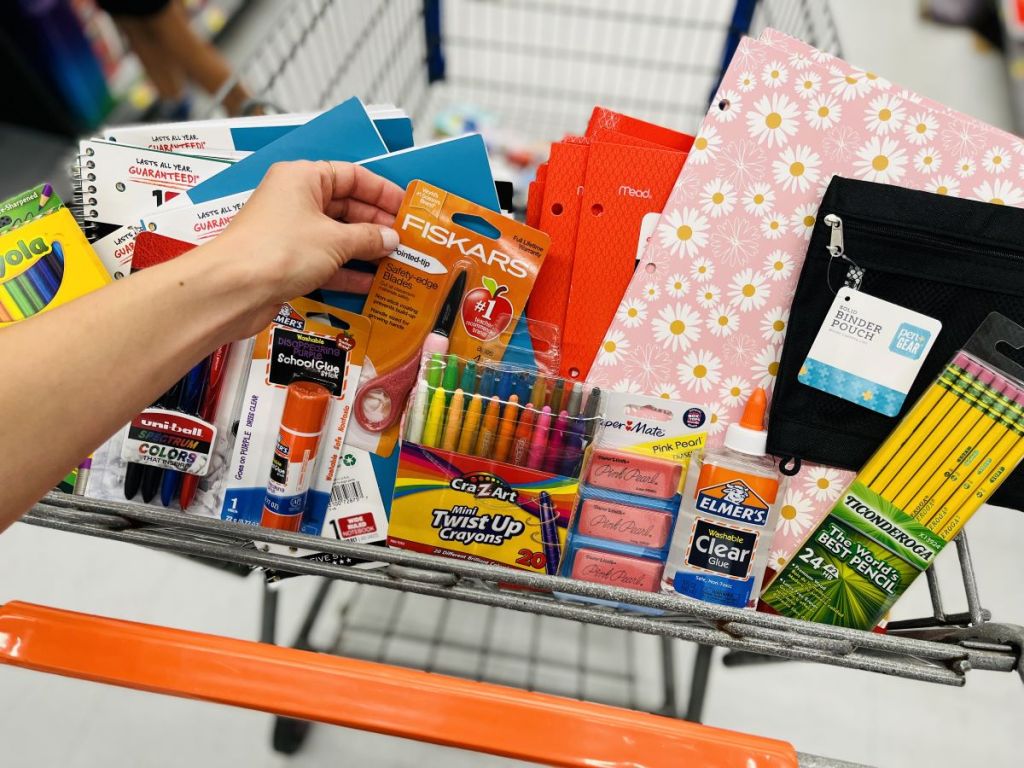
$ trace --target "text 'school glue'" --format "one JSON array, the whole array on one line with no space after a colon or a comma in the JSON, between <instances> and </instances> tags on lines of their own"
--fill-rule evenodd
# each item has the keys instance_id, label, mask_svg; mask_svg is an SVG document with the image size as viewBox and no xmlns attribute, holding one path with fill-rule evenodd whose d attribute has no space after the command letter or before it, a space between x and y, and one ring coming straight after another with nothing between
<instances>
[{"instance_id":1,"label":"text 'school glue'","mask_svg":"<svg viewBox=\"0 0 1024 768\"><path fill-rule=\"evenodd\" d=\"M275 450L273 457L261 521L261 526L291 531L299 531L316 459L318 446L330 397L330 391L322 385L306 381L296 381L289 385Z\"/></svg>"},{"instance_id":2,"label":"text 'school glue'","mask_svg":"<svg viewBox=\"0 0 1024 768\"><path fill-rule=\"evenodd\" d=\"M779 478L773 460L767 456L764 417L767 401L765 390L758 388L751 396L740 421L729 426L723 449L706 453L701 461L691 461L662 582L663 590L676 592L708 602L735 607L755 607L758 598L778 517Z\"/></svg>"}]
</instances>

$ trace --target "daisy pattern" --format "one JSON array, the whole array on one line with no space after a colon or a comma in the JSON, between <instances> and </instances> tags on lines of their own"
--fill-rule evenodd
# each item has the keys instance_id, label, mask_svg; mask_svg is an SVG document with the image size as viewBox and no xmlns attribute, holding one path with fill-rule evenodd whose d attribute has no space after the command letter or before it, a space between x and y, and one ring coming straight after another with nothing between
<instances>
[{"instance_id":1,"label":"daisy pattern","mask_svg":"<svg viewBox=\"0 0 1024 768\"><path fill-rule=\"evenodd\" d=\"M790 558L785 549L776 549L771 552L769 558L768 567L779 573L785 566Z\"/></svg>"},{"instance_id":2,"label":"daisy pattern","mask_svg":"<svg viewBox=\"0 0 1024 768\"><path fill-rule=\"evenodd\" d=\"M865 120L868 130L874 133L884 135L898 130L904 121L904 110L902 104L902 100L897 97L886 94L882 94L870 102L865 112Z\"/></svg>"},{"instance_id":3,"label":"daisy pattern","mask_svg":"<svg viewBox=\"0 0 1024 768\"><path fill-rule=\"evenodd\" d=\"M660 383L654 387L652 394L653 396L668 400L680 400L680 394L678 388L672 384L668 383Z\"/></svg>"},{"instance_id":4,"label":"daisy pattern","mask_svg":"<svg viewBox=\"0 0 1024 768\"><path fill-rule=\"evenodd\" d=\"M687 294L688 286L685 278L682 274L676 273L669 277L665 284L665 289L668 295L675 298L679 298Z\"/></svg>"},{"instance_id":5,"label":"daisy pattern","mask_svg":"<svg viewBox=\"0 0 1024 768\"><path fill-rule=\"evenodd\" d=\"M776 93L770 96L764 96L758 101L747 115L749 135L760 144L766 144L768 148L785 145L790 136L797 132L798 126L797 120L798 112L797 106L784 95Z\"/></svg>"},{"instance_id":6,"label":"daisy pattern","mask_svg":"<svg viewBox=\"0 0 1024 768\"><path fill-rule=\"evenodd\" d=\"M723 173L736 187L741 187L763 176L766 160L764 151L756 142L748 140L741 140L735 142L723 151L722 157L719 166L724 166Z\"/></svg>"},{"instance_id":7,"label":"daisy pattern","mask_svg":"<svg viewBox=\"0 0 1024 768\"><path fill-rule=\"evenodd\" d=\"M774 61L764 66L762 73L762 80L765 85L770 88L778 88L785 84L788 80L788 71L780 62Z\"/></svg>"},{"instance_id":8,"label":"daisy pattern","mask_svg":"<svg viewBox=\"0 0 1024 768\"><path fill-rule=\"evenodd\" d=\"M986 180L979 186L974 188L973 193L976 198L993 204L1015 206L1024 201L1024 194L1009 181L995 179L990 182Z\"/></svg>"},{"instance_id":9,"label":"daisy pattern","mask_svg":"<svg viewBox=\"0 0 1024 768\"><path fill-rule=\"evenodd\" d=\"M689 351L677 368L677 375L680 381L691 391L702 393L710 391L720 378L721 361L713 354L707 350Z\"/></svg>"},{"instance_id":10,"label":"daisy pattern","mask_svg":"<svg viewBox=\"0 0 1024 768\"><path fill-rule=\"evenodd\" d=\"M969 157L964 156L958 160L954 169L957 175L962 178L968 178L973 175L976 169L976 166L973 160Z\"/></svg>"},{"instance_id":11,"label":"daisy pattern","mask_svg":"<svg viewBox=\"0 0 1024 768\"><path fill-rule=\"evenodd\" d=\"M732 304L737 305L741 312L745 312L762 307L767 302L768 288L765 284L765 277L751 269L746 269L734 276L729 288L728 294Z\"/></svg>"},{"instance_id":12,"label":"daisy pattern","mask_svg":"<svg viewBox=\"0 0 1024 768\"><path fill-rule=\"evenodd\" d=\"M793 259L791 255L785 251L778 249L769 254L765 261L765 270L770 279L774 281L781 281L787 279L792 273L794 269ZM809 207L813 208L815 206L811 205Z\"/></svg>"},{"instance_id":13,"label":"daisy pattern","mask_svg":"<svg viewBox=\"0 0 1024 768\"><path fill-rule=\"evenodd\" d=\"M781 343L785 335L786 330L788 326L789 310L783 307L777 307L767 312L763 317L761 321L761 326L762 338L768 341L776 344Z\"/></svg>"},{"instance_id":14,"label":"daisy pattern","mask_svg":"<svg viewBox=\"0 0 1024 768\"><path fill-rule=\"evenodd\" d=\"M790 220L793 231L807 240L810 236L816 221L817 206L813 204L805 204L798 207L795 212L791 215Z\"/></svg>"},{"instance_id":15,"label":"daisy pattern","mask_svg":"<svg viewBox=\"0 0 1024 768\"><path fill-rule=\"evenodd\" d=\"M892 84L889 80L870 71L857 72L868 81L870 87L879 88L884 90L890 88Z\"/></svg>"},{"instance_id":16,"label":"daisy pattern","mask_svg":"<svg viewBox=\"0 0 1024 768\"><path fill-rule=\"evenodd\" d=\"M808 99L817 95L820 89L821 80L819 75L814 72L807 72L801 74L795 78L794 92L801 98Z\"/></svg>"},{"instance_id":17,"label":"daisy pattern","mask_svg":"<svg viewBox=\"0 0 1024 768\"><path fill-rule=\"evenodd\" d=\"M786 225L784 217L778 213L770 212L762 220L761 230L764 237L772 240L780 238L784 234Z\"/></svg>"},{"instance_id":18,"label":"daisy pattern","mask_svg":"<svg viewBox=\"0 0 1024 768\"><path fill-rule=\"evenodd\" d=\"M649 391L660 382L669 377L671 369L671 362L670 358L663 348L655 344L645 344L636 348L633 354L627 358L624 368L629 378L637 382L644 391Z\"/></svg>"},{"instance_id":19,"label":"daisy pattern","mask_svg":"<svg viewBox=\"0 0 1024 768\"><path fill-rule=\"evenodd\" d=\"M892 183L897 182L904 176L907 159L905 152L894 139L877 137L871 138L857 153L858 160L855 164L858 175L865 180L881 183Z\"/></svg>"},{"instance_id":20,"label":"daisy pattern","mask_svg":"<svg viewBox=\"0 0 1024 768\"><path fill-rule=\"evenodd\" d=\"M795 538L800 536L808 530L814 521L813 512L814 506L802 493L790 487L783 499L776 530L786 536Z\"/></svg>"},{"instance_id":21,"label":"daisy pattern","mask_svg":"<svg viewBox=\"0 0 1024 768\"><path fill-rule=\"evenodd\" d=\"M722 145L722 139L713 125L705 124L696 138L687 156L687 162L693 163L697 165L703 165L714 159Z\"/></svg>"},{"instance_id":22,"label":"daisy pattern","mask_svg":"<svg viewBox=\"0 0 1024 768\"><path fill-rule=\"evenodd\" d=\"M733 306L726 305L717 305L709 315L706 321L709 332L716 337L728 337L738 329L739 325L739 315Z\"/></svg>"},{"instance_id":23,"label":"daisy pattern","mask_svg":"<svg viewBox=\"0 0 1024 768\"><path fill-rule=\"evenodd\" d=\"M843 480L840 471L827 467L815 466L808 471L805 483L805 488L808 494L819 501L830 501L842 490Z\"/></svg>"},{"instance_id":24,"label":"daisy pattern","mask_svg":"<svg viewBox=\"0 0 1024 768\"><path fill-rule=\"evenodd\" d=\"M951 154L965 155L974 154L978 150L979 139L975 125L963 119L955 118L950 120L945 129L941 131L942 143Z\"/></svg>"},{"instance_id":25,"label":"daisy pattern","mask_svg":"<svg viewBox=\"0 0 1024 768\"><path fill-rule=\"evenodd\" d=\"M837 160L845 160L851 156L860 144L861 139L859 134L850 126L840 125L828 132L824 141L824 149L830 158Z\"/></svg>"},{"instance_id":26,"label":"daisy pattern","mask_svg":"<svg viewBox=\"0 0 1024 768\"><path fill-rule=\"evenodd\" d=\"M743 263L756 247L756 233L745 218L731 217L720 224L712 239L713 250L719 261L731 266L737 266Z\"/></svg>"},{"instance_id":27,"label":"daisy pattern","mask_svg":"<svg viewBox=\"0 0 1024 768\"><path fill-rule=\"evenodd\" d=\"M819 179L820 156L807 146L799 145L795 147L788 147L780 153L779 158L772 164L776 183L791 192L804 192Z\"/></svg>"},{"instance_id":28,"label":"daisy pattern","mask_svg":"<svg viewBox=\"0 0 1024 768\"><path fill-rule=\"evenodd\" d=\"M804 113L804 118L811 127L817 130L827 130L833 128L842 118L842 105L837 99L831 96L825 95L811 100Z\"/></svg>"},{"instance_id":29,"label":"daisy pattern","mask_svg":"<svg viewBox=\"0 0 1024 768\"><path fill-rule=\"evenodd\" d=\"M918 151L914 158L914 167L919 173L926 174L930 174L938 171L941 165L941 156L933 147L925 147Z\"/></svg>"},{"instance_id":30,"label":"daisy pattern","mask_svg":"<svg viewBox=\"0 0 1024 768\"><path fill-rule=\"evenodd\" d=\"M609 332L598 351L596 363L603 366L614 365L622 361L630 347L630 342L623 332L619 330L612 329Z\"/></svg>"},{"instance_id":31,"label":"daisy pattern","mask_svg":"<svg viewBox=\"0 0 1024 768\"><path fill-rule=\"evenodd\" d=\"M740 376L734 376L727 377L722 383L719 392L721 398L724 404L731 407L740 405L745 403L752 391L752 385Z\"/></svg>"},{"instance_id":32,"label":"daisy pattern","mask_svg":"<svg viewBox=\"0 0 1024 768\"><path fill-rule=\"evenodd\" d=\"M733 186L727 181L720 179L713 179L704 186L701 197L702 211L713 218L717 218L730 213L735 205L735 196Z\"/></svg>"},{"instance_id":33,"label":"daisy pattern","mask_svg":"<svg viewBox=\"0 0 1024 768\"><path fill-rule=\"evenodd\" d=\"M695 293L695 299L700 306L706 308L712 308L719 303L722 294L720 288L714 285L708 284L702 284Z\"/></svg>"},{"instance_id":34,"label":"daisy pattern","mask_svg":"<svg viewBox=\"0 0 1024 768\"><path fill-rule=\"evenodd\" d=\"M667 305L660 310L657 317L652 320L651 325L655 340L659 342L667 349L674 351L688 349L692 343L699 340L701 333L701 317L687 304L677 304Z\"/></svg>"},{"instance_id":35,"label":"daisy pattern","mask_svg":"<svg viewBox=\"0 0 1024 768\"><path fill-rule=\"evenodd\" d=\"M725 90L718 93L717 108L712 111L712 115L718 122L725 123L732 122L742 111L742 96L738 91L732 90Z\"/></svg>"},{"instance_id":36,"label":"daisy pattern","mask_svg":"<svg viewBox=\"0 0 1024 768\"><path fill-rule=\"evenodd\" d=\"M928 191L943 195L958 196L960 190L959 181L955 176L944 175L932 180L927 187Z\"/></svg>"},{"instance_id":37,"label":"daisy pattern","mask_svg":"<svg viewBox=\"0 0 1024 768\"><path fill-rule=\"evenodd\" d=\"M998 175L1008 170L1012 164L1012 159L1004 148L1000 147L993 147L984 154L982 160L982 164L987 172Z\"/></svg>"},{"instance_id":38,"label":"daisy pattern","mask_svg":"<svg viewBox=\"0 0 1024 768\"><path fill-rule=\"evenodd\" d=\"M742 333L737 333L726 343L725 354L728 360L735 365L748 365L750 359L754 354L756 347L755 340L749 335Z\"/></svg>"},{"instance_id":39,"label":"daisy pattern","mask_svg":"<svg viewBox=\"0 0 1024 768\"><path fill-rule=\"evenodd\" d=\"M725 427L724 416L724 410L718 403L710 402L704 404L703 408L708 415L707 425L706 429L709 436L718 434Z\"/></svg>"},{"instance_id":40,"label":"daisy pattern","mask_svg":"<svg viewBox=\"0 0 1024 768\"><path fill-rule=\"evenodd\" d=\"M737 87L740 91L745 93L751 91L756 85L756 79L752 72L746 71L740 74L737 83Z\"/></svg>"},{"instance_id":41,"label":"daisy pattern","mask_svg":"<svg viewBox=\"0 0 1024 768\"><path fill-rule=\"evenodd\" d=\"M790 55L789 63L792 67L798 70L802 70L808 68L812 63L810 58L806 55L800 52L796 52Z\"/></svg>"},{"instance_id":42,"label":"daisy pattern","mask_svg":"<svg viewBox=\"0 0 1024 768\"><path fill-rule=\"evenodd\" d=\"M766 212L772 208L775 200L775 193L771 185L766 182L760 182L752 185L747 189L743 196L743 202L746 212L752 214L761 214Z\"/></svg>"},{"instance_id":43,"label":"daisy pattern","mask_svg":"<svg viewBox=\"0 0 1024 768\"><path fill-rule=\"evenodd\" d=\"M658 231L661 244L674 256L695 256L699 248L707 244L708 219L694 208L683 208L682 211L673 209L663 216L658 226Z\"/></svg>"},{"instance_id":44,"label":"daisy pattern","mask_svg":"<svg viewBox=\"0 0 1024 768\"><path fill-rule=\"evenodd\" d=\"M612 391L633 394L642 394L643 391L640 385L634 380L624 377L611 386Z\"/></svg>"},{"instance_id":45,"label":"daisy pattern","mask_svg":"<svg viewBox=\"0 0 1024 768\"><path fill-rule=\"evenodd\" d=\"M774 385L778 370L780 349L773 345L769 345L760 351L755 359L753 367L753 373L758 384L766 389L770 389Z\"/></svg>"},{"instance_id":46,"label":"daisy pattern","mask_svg":"<svg viewBox=\"0 0 1024 768\"><path fill-rule=\"evenodd\" d=\"M701 257L691 261L691 275L693 279L699 282L705 282L713 278L715 269L714 263L708 258Z\"/></svg>"},{"instance_id":47,"label":"daisy pattern","mask_svg":"<svg viewBox=\"0 0 1024 768\"><path fill-rule=\"evenodd\" d=\"M922 112L913 115L906 122L904 128L905 137L911 143L917 145L922 145L932 141L938 132L938 123L935 117L930 113L926 112Z\"/></svg>"},{"instance_id":48,"label":"daisy pattern","mask_svg":"<svg viewBox=\"0 0 1024 768\"><path fill-rule=\"evenodd\" d=\"M853 100L865 94L871 87L871 83L864 75L854 72L844 72L838 68L833 68L831 72L830 85L832 93L845 102Z\"/></svg>"},{"instance_id":49,"label":"daisy pattern","mask_svg":"<svg viewBox=\"0 0 1024 768\"><path fill-rule=\"evenodd\" d=\"M647 304L643 300L636 298L626 298L620 304L616 314L617 321L628 328L635 328L640 326L647 317Z\"/></svg>"},{"instance_id":50,"label":"daisy pattern","mask_svg":"<svg viewBox=\"0 0 1024 768\"><path fill-rule=\"evenodd\" d=\"M656 301L661 295L660 289L656 283L651 282L646 284L643 289L642 294L646 301Z\"/></svg>"}]
</instances>

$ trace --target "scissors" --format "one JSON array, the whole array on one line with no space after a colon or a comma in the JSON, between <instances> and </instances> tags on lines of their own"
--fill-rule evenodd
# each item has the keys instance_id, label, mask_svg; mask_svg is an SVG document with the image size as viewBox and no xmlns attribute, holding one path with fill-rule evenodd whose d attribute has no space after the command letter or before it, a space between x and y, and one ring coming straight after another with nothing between
<instances>
[{"instance_id":1,"label":"scissors","mask_svg":"<svg viewBox=\"0 0 1024 768\"><path fill-rule=\"evenodd\" d=\"M415 350L407 359L391 370L375 377L365 384L356 395L354 408L356 421L366 432L377 433L382 432L397 423L402 411L401 406L405 401L415 382L419 364L423 354L448 354L449 339L456 320L465 290L467 274L463 269L455 278L439 313L433 329L428 335L421 350Z\"/></svg>"}]
</instances>

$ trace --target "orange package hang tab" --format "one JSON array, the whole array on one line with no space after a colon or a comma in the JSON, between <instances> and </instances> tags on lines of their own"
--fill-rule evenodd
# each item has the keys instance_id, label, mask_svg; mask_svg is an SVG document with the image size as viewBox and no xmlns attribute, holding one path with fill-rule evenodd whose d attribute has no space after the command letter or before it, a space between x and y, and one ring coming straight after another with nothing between
<instances>
[{"instance_id":1,"label":"orange package hang tab","mask_svg":"<svg viewBox=\"0 0 1024 768\"><path fill-rule=\"evenodd\" d=\"M424 352L448 353L480 362L500 362L533 288L549 245L548 235L420 180L410 183L394 224L400 235L400 246L380 263L363 311L371 321L372 333L364 371L355 400L355 412L347 444L389 457L398 442L400 417Z\"/></svg>"}]
</instances>

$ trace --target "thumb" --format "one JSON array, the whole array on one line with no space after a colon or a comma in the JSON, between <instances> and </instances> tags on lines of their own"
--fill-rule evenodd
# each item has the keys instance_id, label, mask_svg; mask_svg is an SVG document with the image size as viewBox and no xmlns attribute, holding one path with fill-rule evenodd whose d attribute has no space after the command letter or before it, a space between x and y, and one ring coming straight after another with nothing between
<instances>
[{"instance_id":1,"label":"thumb","mask_svg":"<svg viewBox=\"0 0 1024 768\"><path fill-rule=\"evenodd\" d=\"M368 223L339 223L339 243L345 260L375 260L392 253L399 244L399 235L395 230L389 227Z\"/></svg>"}]
</instances>

